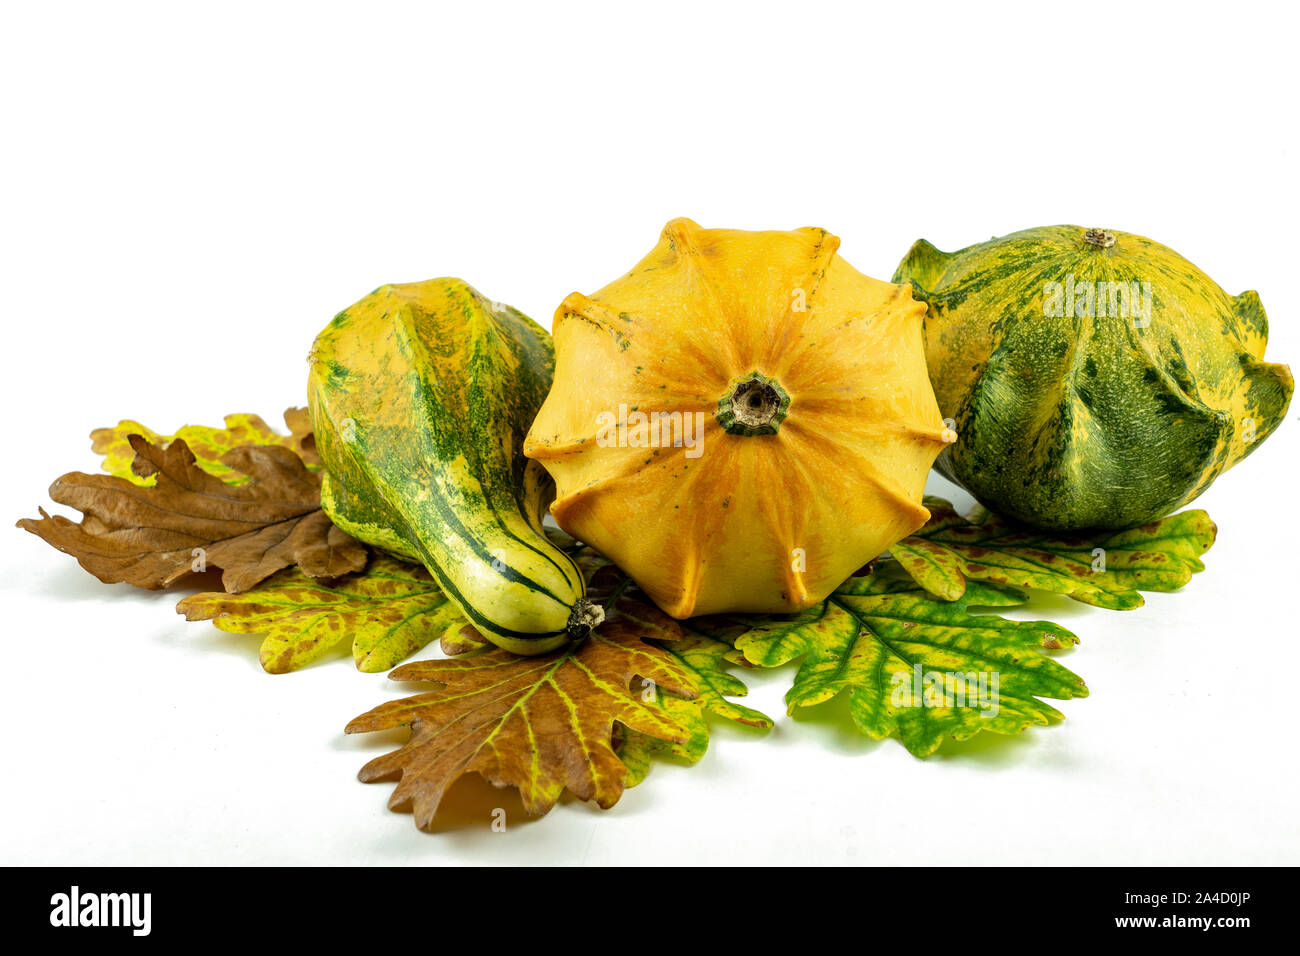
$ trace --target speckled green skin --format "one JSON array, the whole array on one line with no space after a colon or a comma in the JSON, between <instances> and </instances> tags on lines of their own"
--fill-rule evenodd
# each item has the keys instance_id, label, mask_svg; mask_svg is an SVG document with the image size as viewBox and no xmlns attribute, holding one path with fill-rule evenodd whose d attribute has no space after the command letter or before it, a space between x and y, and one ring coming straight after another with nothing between
<instances>
[{"instance_id":1,"label":"speckled green skin","mask_svg":"<svg viewBox=\"0 0 1300 956\"><path fill-rule=\"evenodd\" d=\"M1268 321L1255 291L1232 297L1178 253L1141 236L1111 231L1112 245L1086 240L1082 226L1055 226L1028 230L946 254L920 239L900 265L892 281L911 284L915 296L927 303L926 348L931 379L943 414L954 420L959 440L936 461L936 468L995 511L1039 527L1057 530L1130 527L1165 515L1197 497L1221 473L1251 452L1283 420L1294 386L1288 367L1263 361ZM1098 283L1149 283L1149 315L1120 315L1109 286L1089 311L1084 297L1053 299L1049 283L1064 285L1072 275L1077 290Z\"/></svg>"},{"instance_id":2,"label":"speckled green skin","mask_svg":"<svg viewBox=\"0 0 1300 956\"><path fill-rule=\"evenodd\" d=\"M461 279L438 279L420 283L384 286L335 317L317 339L312 350L309 399L318 450L327 469L321 504L334 522L360 540L424 564L442 589L486 639L518 654L541 654L567 643L569 617L586 588L576 564L545 537L541 518L555 491L545 469L522 456L522 440L550 388L554 362L550 335L517 310L488 300Z\"/></svg>"}]
</instances>

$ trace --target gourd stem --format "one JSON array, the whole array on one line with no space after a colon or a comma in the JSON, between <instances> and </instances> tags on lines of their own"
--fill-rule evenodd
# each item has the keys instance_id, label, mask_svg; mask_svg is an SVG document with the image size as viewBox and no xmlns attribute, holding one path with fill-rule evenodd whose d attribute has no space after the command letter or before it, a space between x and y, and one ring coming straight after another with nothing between
<instances>
[{"instance_id":1,"label":"gourd stem","mask_svg":"<svg viewBox=\"0 0 1300 956\"><path fill-rule=\"evenodd\" d=\"M605 612L601 606L584 597L578 600L574 605L567 623L566 631L571 639L575 641L580 641L586 638L592 630L605 620Z\"/></svg>"},{"instance_id":2,"label":"gourd stem","mask_svg":"<svg viewBox=\"0 0 1300 956\"><path fill-rule=\"evenodd\" d=\"M731 434L751 436L776 434L789 409L791 399L779 383L755 371L737 380L719 402L716 418L725 431Z\"/></svg>"},{"instance_id":3,"label":"gourd stem","mask_svg":"<svg viewBox=\"0 0 1300 956\"><path fill-rule=\"evenodd\" d=\"M736 386L731 397L733 412L737 421L750 428L759 428L769 424L780 408L781 400L775 389L771 385L755 380L749 380Z\"/></svg>"},{"instance_id":4,"label":"gourd stem","mask_svg":"<svg viewBox=\"0 0 1300 956\"><path fill-rule=\"evenodd\" d=\"M1093 228L1085 231L1083 237L1085 242L1103 248L1109 248L1115 245L1117 240L1114 234L1104 230Z\"/></svg>"}]
</instances>

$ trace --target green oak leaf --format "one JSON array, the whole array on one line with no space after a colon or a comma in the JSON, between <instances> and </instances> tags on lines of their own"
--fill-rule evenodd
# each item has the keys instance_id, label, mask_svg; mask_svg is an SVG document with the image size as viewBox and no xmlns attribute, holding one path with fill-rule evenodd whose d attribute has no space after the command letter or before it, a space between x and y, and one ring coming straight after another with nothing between
<instances>
[{"instance_id":1,"label":"green oak leaf","mask_svg":"<svg viewBox=\"0 0 1300 956\"><path fill-rule=\"evenodd\" d=\"M290 434L286 435L276 432L259 416L252 414L233 414L225 416L224 428L190 425L184 426L173 435L163 435L133 420L123 420L113 427L96 429L91 432L92 450L103 457L102 467L104 471L142 486L154 485L155 477L137 475L133 469L136 453L129 443L129 436L135 433L144 437L152 444L165 445L179 438L185 441L201 470L234 484L246 483L249 478L221 462L225 453L240 445L284 445L300 456L309 470L319 471L322 465L316 452L309 413L306 408L289 408L283 415Z\"/></svg>"},{"instance_id":2,"label":"green oak leaf","mask_svg":"<svg viewBox=\"0 0 1300 956\"><path fill-rule=\"evenodd\" d=\"M968 611L971 606L1008 607L1025 603L1024 593L970 581L960 599L938 602L892 561L881 561L871 575L851 578L822 603L793 616L754 617L749 629L735 639L735 646L751 664L770 668L801 659L793 684L786 697L789 712L823 703L842 693L849 694L849 710L857 730L876 740L895 735L913 755L928 756L948 737L962 741L981 731L1012 735L1036 724L1047 724L1063 716L1039 697L1065 699L1088 695L1083 680L1041 652L1043 648L1071 647L1078 639L1064 627L1048 622L1022 622Z\"/></svg>"},{"instance_id":3,"label":"green oak leaf","mask_svg":"<svg viewBox=\"0 0 1300 956\"><path fill-rule=\"evenodd\" d=\"M705 711L719 717L752 727L767 729L773 727L773 721L763 713L727 699L747 695L748 689L742 681L724 668L734 662L728 657L733 651L733 644L714 637L697 628L694 621L678 622L684 634L679 640L662 645L694 678Z\"/></svg>"},{"instance_id":4,"label":"green oak leaf","mask_svg":"<svg viewBox=\"0 0 1300 956\"><path fill-rule=\"evenodd\" d=\"M698 692L697 699L685 700L644 683L637 689L644 701L655 704L687 731L685 742L668 741L626 729L616 741L616 751L629 770L626 786L634 786L644 780L654 757L669 757L685 763L695 763L705 754L709 740L707 714L765 730L774 726L771 718L756 710L733 702L727 698L745 696L748 690L744 683L725 670L733 646L692 627L692 622L677 622L682 637L669 641L650 641L663 650L690 675Z\"/></svg>"},{"instance_id":5,"label":"green oak leaf","mask_svg":"<svg viewBox=\"0 0 1300 956\"><path fill-rule=\"evenodd\" d=\"M1199 557L1213 545L1217 529L1204 510L1192 509L1131 529L1059 536L1017 525L981 509L964 519L944 499L926 498L932 517L923 528L890 548L890 553L926 591L946 601L961 598L971 580L1033 588L1061 594L1086 604L1111 609L1133 609L1145 603L1138 591L1174 591L1186 585L1194 573L1205 569Z\"/></svg>"},{"instance_id":6,"label":"green oak leaf","mask_svg":"<svg viewBox=\"0 0 1300 956\"><path fill-rule=\"evenodd\" d=\"M305 667L345 641L349 641L357 668L365 672L384 672L434 640L457 633L469 623L432 580L425 569L374 552L366 569L327 586L291 568L278 573L262 584L244 593L206 592L185 597L176 607L189 620L211 620L218 629L228 632L265 634L259 655L263 668L270 673L285 673Z\"/></svg>"},{"instance_id":7,"label":"green oak leaf","mask_svg":"<svg viewBox=\"0 0 1300 956\"><path fill-rule=\"evenodd\" d=\"M613 748L619 759L628 769L623 785L629 788L639 785L649 773L655 759L667 757L682 763L695 764L706 754L709 741L709 729L704 709L698 700L687 700L654 688L644 682L633 687L632 691L682 729L681 740L664 740L652 735L629 729L620 724L615 726ZM645 694L648 687L652 695L647 702Z\"/></svg>"}]
</instances>

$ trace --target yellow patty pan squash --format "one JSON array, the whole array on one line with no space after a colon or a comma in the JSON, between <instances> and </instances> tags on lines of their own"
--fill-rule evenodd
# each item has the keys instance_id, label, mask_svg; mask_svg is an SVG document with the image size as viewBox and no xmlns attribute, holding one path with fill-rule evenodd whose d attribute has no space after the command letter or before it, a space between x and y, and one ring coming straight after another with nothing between
<instances>
[{"instance_id":1,"label":"yellow patty pan squash","mask_svg":"<svg viewBox=\"0 0 1300 956\"><path fill-rule=\"evenodd\" d=\"M590 296L575 293L564 300L554 316L555 382L527 436L524 454L543 463L558 485L551 511L561 528L598 549L623 568L660 607L676 618L720 612L793 612L823 600L843 580L929 518L921 500L927 472L941 449L956 438L941 418L928 375L921 336L925 308L905 288L864 276L837 255L839 240L820 228L774 231L703 229L686 218L668 223L656 247L628 273Z\"/></svg>"}]
</instances>

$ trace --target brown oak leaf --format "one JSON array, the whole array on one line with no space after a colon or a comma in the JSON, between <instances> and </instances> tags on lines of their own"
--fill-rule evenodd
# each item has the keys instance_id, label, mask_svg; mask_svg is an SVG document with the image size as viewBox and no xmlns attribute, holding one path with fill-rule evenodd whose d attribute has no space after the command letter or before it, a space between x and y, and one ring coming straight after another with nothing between
<instances>
[{"instance_id":1,"label":"brown oak leaf","mask_svg":"<svg viewBox=\"0 0 1300 956\"><path fill-rule=\"evenodd\" d=\"M370 761L358 774L363 781L399 780L388 804L394 810L414 809L416 826L428 829L447 790L463 775L476 772L494 785L517 787L527 812L542 815L552 808L565 789L606 809L614 804L629 784L629 771L613 747L615 725L669 743L685 745L692 731L632 683L637 676L677 697L695 701L699 694L688 671L664 650L642 639L672 640L681 635L676 623L649 606L632 607L622 604L623 614L598 627L582 644L541 657L521 657L496 649L456 659L422 661L404 665L389 675L392 680L434 682L443 686L435 691L385 703L348 723L347 733L370 732L408 726L412 737L398 750Z\"/></svg>"},{"instance_id":2,"label":"brown oak leaf","mask_svg":"<svg viewBox=\"0 0 1300 956\"><path fill-rule=\"evenodd\" d=\"M92 450L103 457L103 470L142 485L151 485L153 480L136 475L132 469L136 454L129 440L131 435L141 435L152 444L163 445L178 439L185 441L200 468L230 483L240 484L248 480L245 476L233 471L221 462L221 456L236 447L250 444L283 445L297 453L310 470L320 470L321 462L315 444L312 422L308 408L292 407L284 412L283 417L290 433L285 435L273 430L258 414L236 413L225 416L224 427L185 425L172 435L164 435L135 420L122 420L116 426L96 429L91 432Z\"/></svg>"},{"instance_id":3,"label":"brown oak leaf","mask_svg":"<svg viewBox=\"0 0 1300 956\"><path fill-rule=\"evenodd\" d=\"M135 434L129 440L136 454L132 467L138 476L157 475L154 485L144 487L119 476L70 473L56 480L49 490L52 500L84 513L80 523L41 510L40 519L23 519L17 524L60 550L73 555L84 569L106 583L125 582L144 588L159 590L204 567L221 568L224 589L232 593L244 592L277 571L295 564L310 577L335 578L364 568L368 549L333 525L320 508L320 479L292 449L277 445L244 445L226 452L220 461L249 480L243 484L231 484L200 469L183 438L162 446Z\"/></svg>"}]
</instances>

